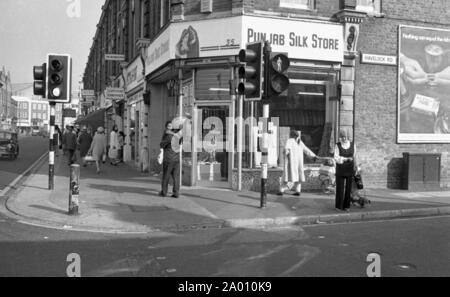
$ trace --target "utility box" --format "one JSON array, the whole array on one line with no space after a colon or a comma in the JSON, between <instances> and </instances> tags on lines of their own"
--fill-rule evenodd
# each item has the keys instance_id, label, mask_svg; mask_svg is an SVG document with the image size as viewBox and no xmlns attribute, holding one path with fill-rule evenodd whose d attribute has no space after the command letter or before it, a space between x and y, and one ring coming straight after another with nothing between
<instances>
[{"instance_id":1,"label":"utility box","mask_svg":"<svg viewBox=\"0 0 450 297\"><path fill-rule=\"evenodd\" d=\"M403 187L405 189L413 191L432 190L436 190L440 188L441 157L441 154L433 153L403 153L404 166Z\"/></svg>"}]
</instances>

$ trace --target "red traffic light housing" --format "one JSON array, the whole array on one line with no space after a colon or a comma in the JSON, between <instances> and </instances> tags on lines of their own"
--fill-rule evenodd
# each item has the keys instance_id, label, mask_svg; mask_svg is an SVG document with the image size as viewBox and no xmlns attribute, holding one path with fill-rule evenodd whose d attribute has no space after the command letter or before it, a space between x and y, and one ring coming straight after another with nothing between
<instances>
[{"instance_id":1,"label":"red traffic light housing","mask_svg":"<svg viewBox=\"0 0 450 297\"><path fill-rule=\"evenodd\" d=\"M265 69L265 90L267 95L267 99L280 96L288 89L289 85L289 79L287 75L287 71L290 65L290 61L286 53L270 52L266 58Z\"/></svg>"},{"instance_id":2,"label":"red traffic light housing","mask_svg":"<svg viewBox=\"0 0 450 297\"><path fill-rule=\"evenodd\" d=\"M238 72L239 78L244 80L238 84L238 95L244 95L246 100L261 100L262 94L262 82L263 60L263 42L258 42L256 43L250 43L246 45L246 49L242 49L239 53L239 61L247 64L240 66Z\"/></svg>"},{"instance_id":3,"label":"red traffic light housing","mask_svg":"<svg viewBox=\"0 0 450 297\"><path fill-rule=\"evenodd\" d=\"M49 54L47 58L47 99L52 102L61 103L70 103L71 99L71 79L72 63L70 55Z\"/></svg>"},{"instance_id":4,"label":"red traffic light housing","mask_svg":"<svg viewBox=\"0 0 450 297\"><path fill-rule=\"evenodd\" d=\"M34 95L38 96L42 96L44 99L46 96L46 63L45 63L40 66L34 66L33 69L33 78L34 76L33 91Z\"/></svg>"}]
</instances>

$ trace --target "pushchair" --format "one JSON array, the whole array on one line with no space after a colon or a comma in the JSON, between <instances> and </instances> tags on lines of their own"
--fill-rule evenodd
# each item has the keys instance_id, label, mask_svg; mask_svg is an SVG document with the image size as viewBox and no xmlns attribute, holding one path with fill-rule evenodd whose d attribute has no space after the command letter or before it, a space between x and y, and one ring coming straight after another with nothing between
<instances>
[{"instance_id":1,"label":"pushchair","mask_svg":"<svg viewBox=\"0 0 450 297\"><path fill-rule=\"evenodd\" d=\"M319 179L321 182L321 187L324 193L330 194L331 193L335 193L336 182L335 177L335 161L331 158L326 158L324 162L319 169Z\"/></svg>"},{"instance_id":2,"label":"pushchair","mask_svg":"<svg viewBox=\"0 0 450 297\"><path fill-rule=\"evenodd\" d=\"M362 178L362 171L360 167L357 167L357 169L352 179L352 183L351 200L352 205L358 204L361 208L364 208L367 204L371 204L371 201L366 197L366 193L364 189Z\"/></svg>"}]
</instances>

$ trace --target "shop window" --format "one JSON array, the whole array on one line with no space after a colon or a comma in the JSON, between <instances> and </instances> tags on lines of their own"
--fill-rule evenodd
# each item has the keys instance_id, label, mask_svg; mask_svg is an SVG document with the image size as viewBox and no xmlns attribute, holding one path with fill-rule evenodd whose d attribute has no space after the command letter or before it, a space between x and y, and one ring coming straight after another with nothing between
<instances>
[{"instance_id":1,"label":"shop window","mask_svg":"<svg viewBox=\"0 0 450 297\"><path fill-rule=\"evenodd\" d=\"M314 3L316 1L312 0L280 0L280 7L298 9L313 9Z\"/></svg>"},{"instance_id":2,"label":"shop window","mask_svg":"<svg viewBox=\"0 0 450 297\"><path fill-rule=\"evenodd\" d=\"M357 0L357 4L355 9L359 11L363 11L368 13L369 15L372 14L377 14L381 13L381 0Z\"/></svg>"},{"instance_id":3,"label":"shop window","mask_svg":"<svg viewBox=\"0 0 450 297\"><path fill-rule=\"evenodd\" d=\"M320 149L326 120L326 99L325 95L326 89L326 85L312 85L297 84L290 86L288 96L279 98L276 104L272 104L270 114L271 117L278 117L280 127L286 127L292 129L301 131L301 138L305 145L311 149L314 153L318 154Z\"/></svg>"},{"instance_id":4,"label":"shop window","mask_svg":"<svg viewBox=\"0 0 450 297\"><path fill-rule=\"evenodd\" d=\"M213 69L199 69L196 71L195 88L195 100L230 100L230 91L229 82L231 78L230 69L226 68L220 69L215 68Z\"/></svg>"}]
</instances>

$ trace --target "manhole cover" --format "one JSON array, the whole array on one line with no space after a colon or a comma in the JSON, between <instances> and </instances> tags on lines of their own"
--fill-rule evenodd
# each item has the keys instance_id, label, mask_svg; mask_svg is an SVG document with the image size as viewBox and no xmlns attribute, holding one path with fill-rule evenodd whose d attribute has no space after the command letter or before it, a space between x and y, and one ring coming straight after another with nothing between
<instances>
[{"instance_id":1,"label":"manhole cover","mask_svg":"<svg viewBox=\"0 0 450 297\"><path fill-rule=\"evenodd\" d=\"M401 264L397 264L396 267L403 270L417 270L417 268L414 264L408 263L399 263Z\"/></svg>"},{"instance_id":2,"label":"manhole cover","mask_svg":"<svg viewBox=\"0 0 450 297\"><path fill-rule=\"evenodd\" d=\"M165 211L170 210L170 208L164 205L156 205L148 206L132 205L128 205L128 206L132 212L148 212L161 211Z\"/></svg>"}]
</instances>

